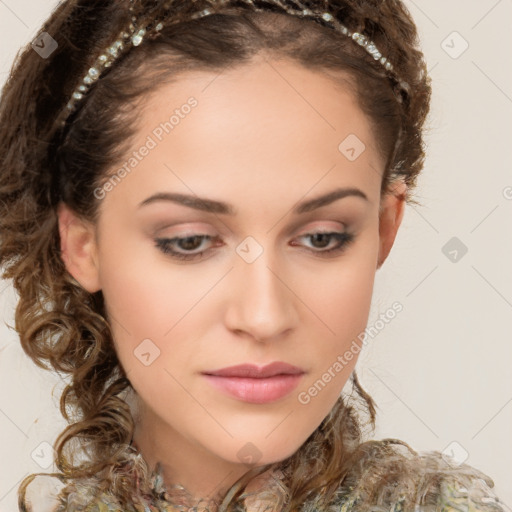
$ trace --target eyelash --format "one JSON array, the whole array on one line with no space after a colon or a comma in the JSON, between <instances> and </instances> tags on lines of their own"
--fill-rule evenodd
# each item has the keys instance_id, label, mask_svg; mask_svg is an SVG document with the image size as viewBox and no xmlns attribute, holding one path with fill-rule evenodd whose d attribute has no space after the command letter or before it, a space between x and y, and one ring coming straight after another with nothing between
<instances>
[{"instance_id":1,"label":"eyelash","mask_svg":"<svg viewBox=\"0 0 512 512\"><path fill-rule=\"evenodd\" d=\"M194 234L186 237L162 238L155 239L155 245L160 251L174 259L191 261L190 260L199 259L204 253L209 251L209 249L193 254L180 253L170 248L171 244L194 238L211 239L216 238L209 235L202 235ZM298 238L307 237L312 237L316 235L324 235L338 240L339 245L333 248L325 250L315 250L309 249L310 252L321 257L326 257L343 252L355 239L355 235L347 232L337 232L317 231L319 232L307 233Z\"/></svg>"}]
</instances>

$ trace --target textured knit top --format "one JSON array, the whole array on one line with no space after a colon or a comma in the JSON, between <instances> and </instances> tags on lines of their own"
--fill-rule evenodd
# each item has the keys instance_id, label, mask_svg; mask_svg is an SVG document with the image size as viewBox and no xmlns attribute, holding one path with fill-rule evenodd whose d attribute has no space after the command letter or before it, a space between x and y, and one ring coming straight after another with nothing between
<instances>
[{"instance_id":1,"label":"textured knit top","mask_svg":"<svg viewBox=\"0 0 512 512\"><path fill-rule=\"evenodd\" d=\"M314 497L302 505L301 512L509 512L507 508L492 491L494 483L490 477L470 465L455 463L438 451L420 452L408 457L396 451L401 463L408 465L412 469L398 479L392 477L392 472L381 471L386 459L378 457L384 447L389 455L389 443L397 440L374 440L367 460L362 462L363 471L358 471L344 479L327 507L318 505ZM43 512L189 512L209 510L199 503L190 502L188 493L180 486L165 487L161 465L157 464L149 474L150 492L142 493L135 489L130 503L121 505L116 498L107 492L98 492L98 481L92 478L69 482L59 490L55 487L50 491L43 492L36 483L41 477L37 478L27 487L28 511ZM236 503L236 512L281 512L288 497L286 487L282 482L283 473L279 470L271 469L254 479ZM368 476L379 471L384 475L390 475L385 484L368 487ZM137 468L136 462L145 462L139 450L128 453ZM362 475L367 477L365 486Z\"/></svg>"}]
</instances>

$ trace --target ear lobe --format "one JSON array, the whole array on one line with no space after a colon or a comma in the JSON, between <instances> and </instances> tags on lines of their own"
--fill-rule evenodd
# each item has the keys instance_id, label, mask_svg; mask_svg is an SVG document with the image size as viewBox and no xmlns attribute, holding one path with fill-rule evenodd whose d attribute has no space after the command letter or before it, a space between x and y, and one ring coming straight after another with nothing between
<instances>
[{"instance_id":1,"label":"ear lobe","mask_svg":"<svg viewBox=\"0 0 512 512\"><path fill-rule=\"evenodd\" d=\"M57 211L59 227L61 257L68 271L84 289L91 293L93 293L101 289L99 278L99 267L97 263L97 250L95 236L95 229L93 225L82 220L64 203L60 203Z\"/></svg>"},{"instance_id":2,"label":"ear lobe","mask_svg":"<svg viewBox=\"0 0 512 512\"><path fill-rule=\"evenodd\" d=\"M379 234L380 242L377 268L380 268L388 256L390 252L397 234L398 229L403 219L405 202L405 194L408 186L401 180L399 180L390 187L390 191L384 196L383 202L379 216Z\"/></svg>"}]
</instances>

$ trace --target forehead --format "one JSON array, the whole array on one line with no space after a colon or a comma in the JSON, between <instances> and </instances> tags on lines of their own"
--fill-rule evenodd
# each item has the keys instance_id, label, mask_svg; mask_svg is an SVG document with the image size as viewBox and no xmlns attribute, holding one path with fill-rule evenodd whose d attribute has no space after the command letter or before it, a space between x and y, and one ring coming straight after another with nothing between
<instances>
[{"instance_id":1,"label":"forehead","mask_svg":"<svg viewBox=\"0 0 512 512\"><path fill-rule=\"evenodd\" d=\"M170 183L189 193L187 184L199 195L207 196L212 184L220 189L251 187L256 192L284 186L293 194L302 196L323 179L322 190L330 186L356 186L379 193L382 165L368 119L360 109L350 90L330 76L319 71L309 70L292 61L260 58L247 64L220 72L198 71L183 73L172 82L158 87L146 100L141 111L133 149L141 148L151 140L151 148L130 175L129 181L138 194L155 192L150 188Z\"/></svg>"}]
</instances>

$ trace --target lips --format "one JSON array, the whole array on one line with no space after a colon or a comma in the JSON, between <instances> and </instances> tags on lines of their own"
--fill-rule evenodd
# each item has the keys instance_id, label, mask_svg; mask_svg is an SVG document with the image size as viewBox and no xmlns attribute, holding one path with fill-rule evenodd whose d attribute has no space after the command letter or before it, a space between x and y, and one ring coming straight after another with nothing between
<instances>
[{"instance_id":1,"label":"lips","mask_svg":"<svg viewBox=\"0 0 512 512\"><path fill-rule=\"evenodd\" d=\"M283 362L274 362L262 367L252 364L245 364L228 367L217 370L203 372L204 374L209 375L223 377L241 377L258 379L262 379L279 375L299 375L305 373L302 369L296 366Z\"/></svg>"},{"instance_id":2,"label":"lips","mask_svg":"<svg viewBox=\"0 0 512 512\"><path fill-rule=\"evenodd\" d=\"M256 404L263 404L275 402L289 395L299 384L306 372L299 367L283 362L274 362L262 367L252 364L243 364L212 371L202 372L208 383L223 393L241 401Z\"/></svg>"}]
</instances>

